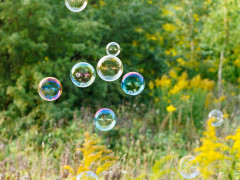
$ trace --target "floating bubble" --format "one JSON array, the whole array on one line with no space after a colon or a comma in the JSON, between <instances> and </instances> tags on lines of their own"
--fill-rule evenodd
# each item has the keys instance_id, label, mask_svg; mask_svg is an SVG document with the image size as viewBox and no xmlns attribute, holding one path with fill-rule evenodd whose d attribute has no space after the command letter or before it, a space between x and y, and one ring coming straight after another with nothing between
<instances>
[{"instance_id":1,"label":"floating bubble","mask_svg":"<svg viewBox=\"0 0 240 180\"><path fill-rule=\"evenodd\" d=\"M121 87L124 92L129 95L134 95L132 96L140 94L144 89L145 87L145 83L144 79L142 75L136 72L130 72L126 74L125 74L123 78L121 83Z\"/></svg>"},{"instance_id":2,"label":"floating bubble","mask_svg":"<svg viewBox=\"0 0 240 180\"><path fill-rule=\"evenodd\" d=\"M123 67L122 63L120 59L116 57L111 55L107 55L100 59L97 65L97 72L100 78L106 81L114 81L118 79L121 76L123 71Z\"/></svg>"},{"instance_id":3,"label":"floating bubble","mask_svg":"<svg viewBox=\"0 0 240 180\"><path fill-rule=\"evenodd\" d=\"M198 166L198 164L194 162L191 162L196 158L193 156L189 155L184 157L180 160L179 165L179 171L181 175L181 176L187 179L191 179L197 177L200 173Z\"/></svg>"},{"instance_id":4,"label":"floating bubble","mask_svg":"<svg viewBox=\"0 0 240 180\"><path fill-rule=\"evenodd\" d=\"M94 118L95 122L95 125L99 130L106 131L110 130L115 126L116 122L116 117L115 113L111 110L106 108L102 108L104 109L101 109L97 112L96 113Z\"/></svg>"},{"instance_id":5,"label":"floating bubble","mask_svg":"<svg viewBox=\"0 0 240 180\"><path fill-rule=\"evenodd\" d=\"M96 76L95 68L94 70L93 66L88 63L84 62L80 62L80 63L75 64L72 69L70 73L70 77L72 81L76 86L81 87L87 87L91 85L94 81Z\"/></svg>"},{"instance_id":6,"label":"floating bubble","mask_svg":"<svg viewBox=\"0 0 240 180\"><path fill-rule=\"evenodd\" d=\"M53 101L59 98L62 92L62 86L60 82L55 78L51 77L46 77L48 78L44 78L39 84L38 91L41 98L47 101Z\"/></svg>"},{"instance_id":7,"label":"floating bubble","mask_svg":"<svg viewBox=\"0 0 240 180\"><path fill-rule=\"evenodd\" d=\"M223 117L223 113L221 111L217 110L213 110L209 113L208 117L210 118L208 119L213 118L215 119L212 121L212 126L217 127L221 126L222 125L224 121Z\"/></svg>"},{"instance_id":8,"label":"floating bubble","mask_svg":"<svg viewBox=\"0 0 240 180\"><path fill-rule=\"evenodd\" d=\"M119 55L120 51L120 47L118 43L114 42L110 42L106 47L106 51L108 55L117 56Z\"/></svg>"},{"instance_id":9,"label":"floating bubble","mask_svg":"<svg viewBox=\"0 0 240 180\"><path fill-rule=\"evenodd\" d=\"M98 180L98 178L96 174L90 171L86 171L81 173L77 176L77 180Z\"/></svg>"},{"instance_id":10,"label":"floating bubble","mask_svg":"<svg viewBox=\"0 0 240 180\"><path fill-rule=\"evenodd\" d=\"M85 9L87 5L88 1L89 0L65 0L65 4L68 9L73 12L79 12Z\"/></svg>"}]
</instances>

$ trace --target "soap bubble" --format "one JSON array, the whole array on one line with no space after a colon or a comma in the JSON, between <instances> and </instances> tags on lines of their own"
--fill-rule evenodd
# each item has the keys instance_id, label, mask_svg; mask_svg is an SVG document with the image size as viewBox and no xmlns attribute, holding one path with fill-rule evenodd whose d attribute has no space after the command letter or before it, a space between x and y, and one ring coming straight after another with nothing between
<instances>
[{"instance_id":1,"label":"soap bubble","mask_svg":"<svg viewBox=\"0 0 240 180\"><path fill-rule=\"evenodd\" d=\"M102 108L104 109L101 109L97 112L96 113L94 118L95 122L95 125L99 130L106 131L110 130L115 126L116 122L116 117L115 113L111 110L106 108Z\"/></svg>"},{"instance_id":2,"label":"soap bubble","mask_svg":"<svg viewBox=\"0 0 240 180\"><path fill-rule=\"evenodd\" d=\"M77 176L77 180L98 180L98 178L96 174L90 171L86 171L81 173Z\"/></svg>"},{"instance_id":3,"label":"soap bubble","mask_svg":"<svg viewBox=\"0 0 240 180\"><path fill-rule=\"evenodd\" d=\"M120 59L116 57L111 55L107 55L100 59L97 65L97 72L100 78L106 81L114 81L118 79L121 76L123 71L123 67L122 63Z\"/></svg>"},{"instance_id":4,"label":"soap bubble","mask_svg":"<svg viewBox=\"0 0 240 180\"><path fill-rule=\"evenodd\" d=\"M87 5L88 1L89 0L65 0L65 4L68 9L73 12L79 12L85 9Z\"/></svg>"},{"instance_id":5,"label":"soap bubble","mask_svg":"<svg viewBox=\"0 0 240 180\"><path fill-rule=\"evenodd\" d=\"M106 47L106 51L108 55L117 56L119 55L120 51L120 47L118 43L114 42L110 42Z\"/></svg>"},{"instance_id":6,"label":"soap bubble","mask_svg":"<svg viewBox=\"0 0 240 180\"><path fill-rule=\"evenodd\" d=\"M48 78L44 78L39 84L38 91L41 98L47 101L53 101L59 98L62 92L62 86L60 82L55 78L51 77L46 77Z\"/></svg>"},{"instance_id":7,"label":"soap bubble","mask_svg":"<svg viewBox=\"0 0 240 180\"><path fill-rule=\"evenodd\" d=\"M121 83L121 87L124 92L129 95L134 95L132 96L140 94L144 89L145 87L145 83L144 79L142 75L136 72L130 72L126 74L125 74L123 78Z\"/></svg>"},{"instance_id":8,"label":"soap bubble","mask_svg":"<svg viewBox=\"0 0 240 180\"><path fill-rule=\"evenodd\" d=\"M179 171L182 177L186 178L187 179L191 179L197 177L200 173L198 165L198 163L192 162L195 158L194 156L189 155L184 157L180 160L179 165Z\"/></svg>"},{"instance_id":9,"label":"soap bubble","mask_svg":"<svg viewBox=\"0 0 240 180\"><path fill-rule=\"evenodd\" d=\"M70 73L70 77L72 81L76 86L81 87L87 87L91 85L94 81L96 76L96 73L93 67L93 66L88 63L84 62L80 62L80 63L75 64L72 69Z\"/></svg>"},{"instance_id":10,"label":"soap bubble","mask_svg":"<svg viewBox=\"0 0 240 180\"><path fill-rule=\"evenodd\" d=\"M223 117L223 113L221 111L217 110L212 110L209 114L209 116L208 114L209 119L214 118L214 120L212 122L212 126L217 127L221 126L222 125L224 121Z\"/></svg>"}]
</instances>

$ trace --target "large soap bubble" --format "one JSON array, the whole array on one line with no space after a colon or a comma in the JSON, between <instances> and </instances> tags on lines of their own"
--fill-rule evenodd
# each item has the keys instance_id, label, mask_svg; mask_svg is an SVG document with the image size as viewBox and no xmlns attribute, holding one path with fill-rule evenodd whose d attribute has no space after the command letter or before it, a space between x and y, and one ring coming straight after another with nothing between
<instances>
[{"instance_id":1,"label":"large soap bubble","mask_svg":"<svg viewBox=\"0 0 240 180\"><path fill-rule=\"evenodd\" d=\"M211 119L213 118L214 120L212 122L212 126L217 127L218 127L222 125L224 121L223 117L223 113L221 111L217 110L212 110L209 114L208 116L210 120Z\"/></svg>"},{"instance_id":2,"label":"large soap bubble","mask_svg":"<svg viewBox=\"0 0 240 180\"><path fill-rule=\"evenodd\" d=\"M198 165L195 161L194 163L193 160L196 158L193 156L189 155L184 157L180 160L179 165L179 172L181 175L183 177L187 179L191 179L197 177L200 173Z\"/></svg>"},{"instance_id":3,"label":"large soap bubble","mask_svg":"<svg viewBox=\"0 0 240 180\"><path fill-rule=\"evenodd\" d=\"M114 42L110 42L106 47L106 51L108 55L118 56L120 52L120 47L118 43Z\"/></svg>"},{"instance_id":4,"label":"large soap bubble","mask_svg":"<svg viewBox=\"0 0 240 180\"><path fill-rule=\"evenodd\" d=\"M84 62L80 62L73 66L73 67L70 73L70 77L72 81L76 86L81 87L87 87L91 85L94 81L96 76L95 68L94 70L93 66L88 63Z\"/></svg>"},{"instance_id":5,"label":"large soap bubble","mask_svg":"<svg viewBox=\"0 0 240 180\"><path fill-rule=\"evenodd\" d=\"M95 125L99 130L106 131L110 130L115 126L116 122L116 117L115 113L110 109L104 108L102 109L101 109L97 112L96 113L94 119L95 121Z\"/></svg>"},{"instance_id":6,"label":"large soap bubble","mask_svg":"<svg viewBox=\"0 0 240 180\"><path fill-rule=\"evenodd\" d=\"M65 0L65 4L68 9L73 12L79 12L85 9L87 5L88 1L89 0Z\"/></svg>"},{"instance_id":7,"label":"large soap bubble","mask_svg":"<svg viewBox=\"0 0 240 180\"><path fill-rule=\"evenodd\" d=\"M55 78L51 77L46 77L48 78L44 78L39 84L38 91L41 98L47 101L53 101L59 98L62 92L62 86L60 82Z\"/></svg>"},{"instance_id":8,"label":"large soap bubble","mask_svg":"<svg viewBox=\"0 0 240 180\"><path fill-rule=\"evenodd\" d=\"M116 57L111 55L107 55L100 59L97 65L97 72L100 78L106 81L114 81L118 79L121 76L123 71L123 67L122 63L120 59Z\"/></svg>"},{"instance_id":9,"label":"large soap bubble","mask_svg":"<svg viewBox=\"0 0 240 180\"><path fill-rule=\"evenodd\" d=\"M85 171L81 173L77 176L77 180L98 180L98 178L96 174L90 171Z\"/></svg>"},{"instance_id":10,"label":"large soap bubble","mask_svg":"<svg viewBox=\"0 0 240 180\"><path fill-rule=\"evenodd\" d=\"M121 83L121 87L124 92L129 95L137 95L141 93L144 89L145 87L145 83L144 79L142 75L136 72L130 72L125 75L124 76Z\"/></svg>"}]
</instances>

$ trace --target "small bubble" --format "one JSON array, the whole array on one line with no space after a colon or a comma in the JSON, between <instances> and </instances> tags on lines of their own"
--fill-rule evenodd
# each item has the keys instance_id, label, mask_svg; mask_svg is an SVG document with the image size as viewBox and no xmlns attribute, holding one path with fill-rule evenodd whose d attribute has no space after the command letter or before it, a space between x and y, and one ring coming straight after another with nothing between
<instances>
[{"instance_id":1,"label":"small bubble","mask_svg":"<svg viewBox=\"0 0 240 180\"><path fill-rule=\"evenodd\" d=\"M47 101L53 101L59 98L62 92L62 86L60 82L55 78L51 77L46 77L48 78L44 78L39 84L38 91L41 98Z\"/></svg>"},{"instance_id":2,"label":"small bubble","mask_svg":"<svg viewBox=\"0 0 240 180\"><path fill-rule=\"evenodd\" d=\"M85 171L81 173L77 176L77 180L98 180L98 178L96 174L90 171Z\"/></svg>"},{"instance_id":3,"label":"small bubble","mask_svg":"<svg viewBox=\"0 0 240 180\"><path fill-rule=\"evenodd\" d=\"M87 5L88 1L86 0L65 0L65 4L68 9L73 12L79 12L85 9Z\"/></svg>"},{"instance_id":4,"label":"small bubble","mask_svg":"<svg viewBox=\"0 0 240 180\"><path fill-rule=\"evenodd\" d=\"M80 62L73 66L73 67L70 73L70 77L72 81L76 86L81 87L87 87L91 85L95 80L96 74L95 70L91 64L84 62Z\"/></svg>"},{"instance_id":5,"label":"small bubble","mask_svg":"<svg viewBox=\"0 0 240 180\"><path fill-rule=\"evenodd\" d=\"M114 42L110 42L106 47L106 51L108 55L117 56L119 55L120 51L120 47L118 43Z\"/></svg>"},{"instance_id":6,"label":"small bubble","mask_svg":"<svg viewBox=\"0 0 240 180\"><path fill-rule=\"evenodd\" d=\"M191 179L197 177L200 173L199 168L197 163L191 162L196 158L193 156L189 155L184 157L180 160L179 165L179 172L181 175L183 177L187 179Z\"/></svg>"},{"instance_id":7,"label":"small bubble","mask_svg":"<svg viewBox=\"0 0 240 180\"><path fill-rule=\"evenodd\" d=\"M143 76L136 72L131 72L124 75L124 76L121 83L121 87L124 92L129 95L133 95L134 96L139 94L144 90L145 86L145 82Z\"/></svg>"},{"instance_id":8,"label":"small bubble","mask_svg":"<svg viewBox=\"0 0 240 180\"><path fill-rule=\"evenodd\" d=\"M114 81L118 79L122 74L123 70L123 66L121 61L120 59L116 57L111 55L107 55L100 59L97 65L97 72L100 78L104 80L105 81Z\"/></svg>"},{"instance_id":9,"label":"small bubble","mask_svg":"<svg viewBox=\"0 0 240 180\"><path fill-rule=\"evenodd\" d=\"M116 123L116 117L115 113L110 109L104 108L102 109L101 109L97 112L96 113L94 117L95 122L95 126L100 130L105 131L111 130L115 125Z\"/></svg>"},{"instance_id":10,"label":"small bubble","mask_svg":"<svg viewBox=\"0 0 240 180\"><path fill-rule=\"evenodd\" d=\"M221 111L217 110L212 110L209 114L208 116L210 120L211 118L215 119L212 121L212 126L217 127L221 126L224 122L223 115L223 113Z\"/></svg>"}]
</instances>

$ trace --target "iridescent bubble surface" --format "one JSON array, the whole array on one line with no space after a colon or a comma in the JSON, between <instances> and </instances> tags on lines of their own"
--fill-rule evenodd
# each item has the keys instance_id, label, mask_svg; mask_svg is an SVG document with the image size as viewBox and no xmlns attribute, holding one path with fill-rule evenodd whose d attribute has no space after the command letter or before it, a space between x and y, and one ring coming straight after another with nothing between
<instances>
[{"instance_id":1,"label":"iridescent bubble surface","mask_svg":"<svg viewBox=\"0 0 240 180\"><path fill-rule=\"evenodd\" d=\"M96 113L94 119L95 121L95 125L99 130L106 131L110 130L115 126L116 122L116 117L115 113L110 109L104 108L102 109L101 109L97 112Z\"/></svg>"},{"instance_id":2,"label":"iridescent bubble surface","mask_svg":"<svg viewBox=\"0 0 240 180\"><path fill-rule=\"evenodd\" d=\"M100 59L97 65L97 72L100 78L106 81L114 81L118 79L121 76L123 71L123 67L122 63L120 59L116 57L111 55L107 55Z\"/></svg>"},{"instance_id":3,"label":"iridescent bubble surface","mask_svg":"<svg viewBox=\"0 0 240 180\"><path fill-rule=\"evenodd\" d=\"M189 155L184 157L180 160L179 165L179 172L181 175L183 177L187 179L191 179L197 177L200 173L198 165L195 161L194 163L193 160L196 158L193 156Z\"/></svg>"},{"instance_id":4,"label":"iridescent bubble surface","mask_svg":"<svg viewBox=\"0 0 240 180\"><path fill-rule=\"evenodd\" d=\"M96 76L95 68L94 70L93 66L88 63L84 62L80 62L73 66L73 67L70 73L70 77L72 81L76 86L81 87L87 87L91 85L94 81Z\"/></svg>"},{"instance_id":5,"label":"iridescent bubble surface","mask_svg":"<svg viewBox=\"0 0 240 180\"><path fill-rule=\"evenodd\" d=\"M142 75L136 72L130 72L126 74L125 74L123 78L121 83L121 87L124 92L129 95L133 95L134 96L139 94L143 91L145 87L145 83L144 79Z\"/></svg>"},{"instance_id":6,"label":"iridescent bubble surface","mask_svg":"<svg viewBox=\"0 0 240 180\"><path fill-rule=\"evenodd\" d=\"M73 12L79 12L85 9L87 5L88 1L89 0L65 0L65 4L68 9Z\"/></svg>"},{"instance_id":7,"label":"iridescent bubble surface","mask_svg":"<svg viewBox=\"0 0 240 180\"><path fill-rule=\"evenodd\" d=\"M118 43L114 42L110 42L106 47L106 51L108 55L117 56L119 55L120 51L120 47Z\"/></svg>"},{"instance_id":8,"label":"iridescent bubble surface","mask_svg":"<svg viewBox=\"0 0 240 180\"><path fill-rule=\"evenodd\" d=\"M77 176L77 180L98 180L98 178L96 174L90 171L86 171L81 173Z\"/></svg>"},{"instance_id":9,"label":"iridescent bubble surface","mask_svg":"<svg viewBox=\"0 0 240 180\"><path fill-rule=\"evenodd\" d=\"M209 114L208 116L210 120L211 118L215 119L212 121L212 126L217 127L218 127L222 125L224 121L223 117L223 113L221 111L217 110L212 110Z\"/></svg>"},{"instance_id":10,"label":"iridescent bubble surface","mask_svg":"<svg viewBox=\"0 0 240 180\"><path fill-rule=\"evenodd\" d=\"M62 86L60 82L55 78L51 77L46 77L48 78L44 78L39 84L38 91L41 98L47 101L53 101L59 98L62 92Z\"/></svg>"}]
</instances>

